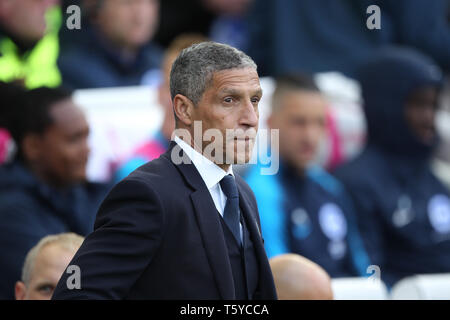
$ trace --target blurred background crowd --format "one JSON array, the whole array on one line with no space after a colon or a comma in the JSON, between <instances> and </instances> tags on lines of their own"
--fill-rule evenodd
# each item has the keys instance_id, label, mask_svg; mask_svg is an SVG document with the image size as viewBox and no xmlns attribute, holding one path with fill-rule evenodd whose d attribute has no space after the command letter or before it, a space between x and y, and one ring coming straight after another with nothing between
<instances>
[{"instance_id":1,"label":"blurred background crowd","mask_svg":"<svg viewBox=\"0 0 450 320\"><path fill-rule=\"evenodd\" d=\"M85 236L91 232L98 207L111 187L139 166L159 156L167 148L175 126L169 89L169 76L172 63L183 49L193 44L210 40L228 44L240 49L256 61L264 93L260 108L260 128L279 129L280 170L274 175L261 175L262 163L235 168L244 177L254 191L258 204L267 254L273 261L278 290L287 290L283 297L296 298L294 284L305 288L308 281L285 280L304 277L294 270L301 261L286 254L299 255L311 261L332 279L371 276L368 266L378 266L382 281L389 290L402 279L417 274L450 274L450 89L448 78L450 71L450 0L66 0L0 0L0 299L49 298L59 276ZM65 10L73 4L81 8L81 29L68 29L66 22L71 15ZM370 4L380 7L380 29L369 29L366 23ZM324 295L308 295L313 298L333 296L327 290Z\"/></svg>"}]
</instances>

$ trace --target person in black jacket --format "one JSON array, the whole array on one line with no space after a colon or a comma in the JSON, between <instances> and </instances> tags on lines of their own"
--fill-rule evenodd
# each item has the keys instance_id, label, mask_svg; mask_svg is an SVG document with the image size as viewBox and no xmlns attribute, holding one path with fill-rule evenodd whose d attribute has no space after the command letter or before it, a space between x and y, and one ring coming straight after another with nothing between
<instances>
[{"instance_id":1,"label":"person in black jacket","mask_svg":"<svg viewBox=\"0 0 450 320\"><path fill-rule=\"evenodd\" d=\"M254 195L243 179L233 172L231 163L249 161L255 135L244 136L238 131L256 131L258 127L258 104L262 94L255 63L242 52L229 46L212 42L203 42L182 50L172 67L170 85L177 130L168 151L158 158L140 167L114 187L102 204L95 223L95 231L88 236L70 264L79 268L80 288L72 288L71 272L64 273L55 290L52 299L276 299L276 293L271 271L264 249L257 206ZM203 136L208 129L214 129L215 153L209 152L210 140ZM238 135L225 135L228 129Z\"/></svg>"},{"instance_id":2,"label":"person in black jacket","mask_svg":"<svg viewBox=\"0 0 450 320\"><path fill-rule=\"evenodd\" d=\"M450 195L448 190L431 171L431 156L439 140L435 126L435 118L438 105L438 96L442 81L442 73L431 59L415 51L404 48L390 48L377 53L373 59L360 69L359 74L364 102L364 110L368 128L368 142L362 153L349 163L338 169L336 175L344 184L354 199L360 230L372 263L379 266L381 270L381 278L390 286L405 276L423 273L438 273L450 271Z\"/></svg>"},{"instance_id":3,"label":"person in black jacket","mask_svg":"<svg viewBox=\"0 0 450 320\"><path fill-rule=\"evenodd\" d=\"M17 151L13 161L0 166L0 250L1 254L0 265L0 299L14 299L14 283L20 279L22 265L28 250L46 235L64 232L74 232L84 236L92 231L96 211L108 188L104 184L86 183L86 169L88 153L87 138L89 131L89 126L81 109L75 105L69 92L60 89L38 88L22 94L23 100L18 99L10 106L13 110L7 126L17 146Z\"/></svg>"}]
</instances>

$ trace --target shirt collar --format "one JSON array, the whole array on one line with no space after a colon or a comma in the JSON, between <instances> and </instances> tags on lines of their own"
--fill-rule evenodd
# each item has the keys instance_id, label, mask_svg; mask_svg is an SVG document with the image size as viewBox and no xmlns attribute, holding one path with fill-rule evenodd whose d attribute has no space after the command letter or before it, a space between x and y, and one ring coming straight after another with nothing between
<instances>
[{"instance_id":1,"label":"shirt collar","mask_svg":"<svg viewBox=\"0 0 450 320\"><path fill-rule=\"evenodd\" d=\"M210 189L222 180L225 175L229 174L234 175L231 164L229 167L228 171L225 171L210 160L197 151L184 141L175 135L174 140L183 150L191 160L196 168L200 174L208 189Z\"/></svg>"}]
</instances>

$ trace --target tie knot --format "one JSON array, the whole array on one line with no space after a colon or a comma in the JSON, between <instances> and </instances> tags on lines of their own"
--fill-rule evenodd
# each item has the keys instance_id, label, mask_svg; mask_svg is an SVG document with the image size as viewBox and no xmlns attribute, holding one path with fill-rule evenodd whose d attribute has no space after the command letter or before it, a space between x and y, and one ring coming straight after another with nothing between
<instances>
[{"instance_id":1,"label":"tie knot","mask_svg":"<svg viewBox=\"0 0 450 320\"><path fill-rule=\"evenodd\" d=\"M227 197L228 198L238 198L238 192L234 177L230 174L227 174L220 182L220 183L222 190Z\"/></svg>"}]
</instances>

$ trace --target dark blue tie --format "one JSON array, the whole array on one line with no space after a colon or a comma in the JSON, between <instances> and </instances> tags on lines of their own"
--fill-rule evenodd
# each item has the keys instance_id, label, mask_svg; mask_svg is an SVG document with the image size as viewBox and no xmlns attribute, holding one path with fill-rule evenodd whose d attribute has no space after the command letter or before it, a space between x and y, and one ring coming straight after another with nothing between
<instances>
[{"instance_id":1,"label":"dark blue tie","mask_svg":"<svg viewBox=\"0 0 450 320\"><path fill-rule=\"evenodd\" d=\"M226 175L220 182L222 190L227 197L226 203L223 216L225 222L230 230L233 234L235 238L239 245L241 245L240 228L240 221L239 200L239 196L237 188L234 177L231 175Z\"/></svg>"}]
</instances>

